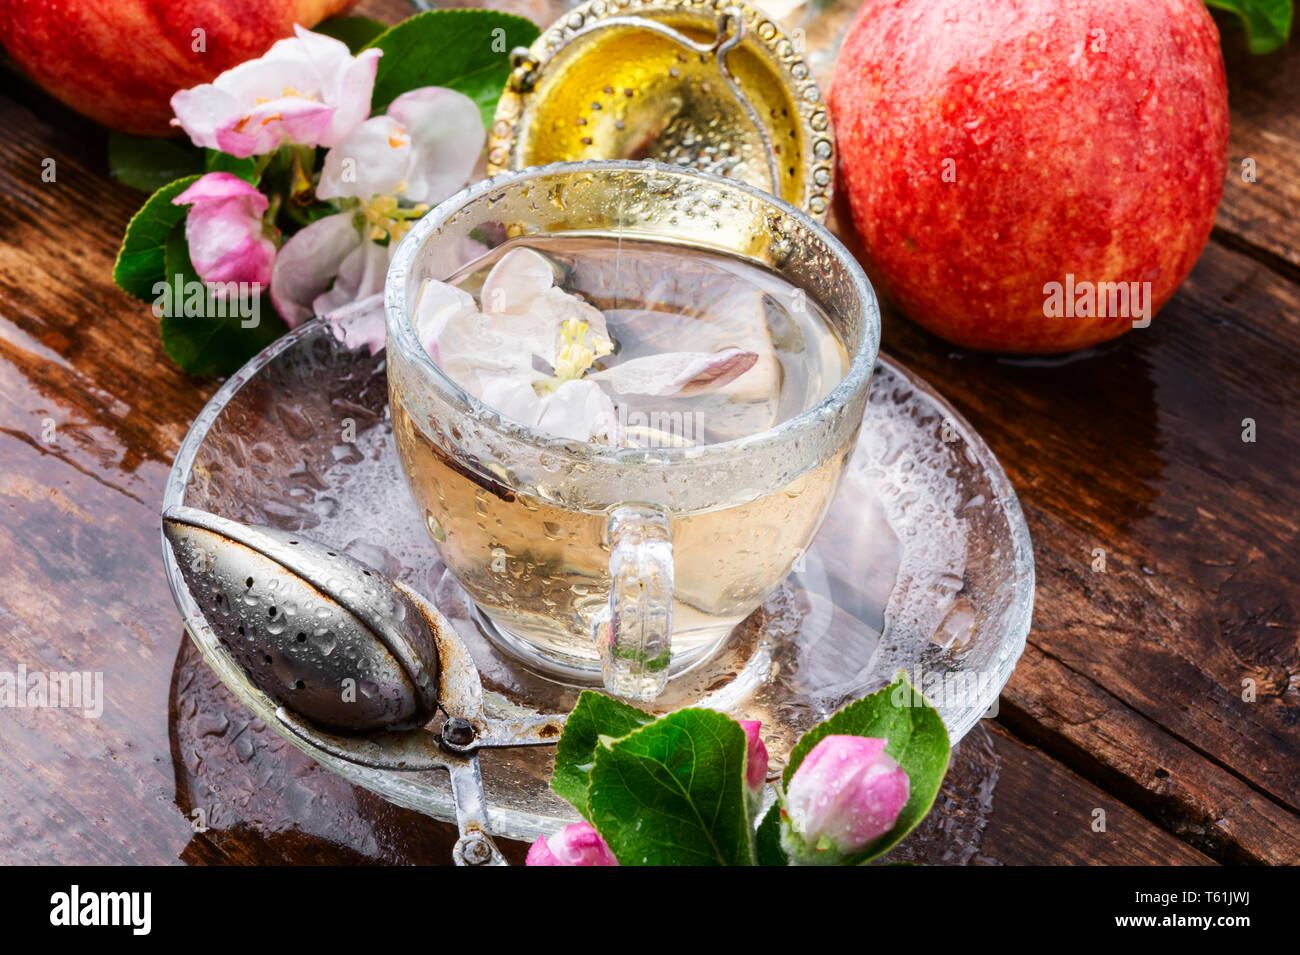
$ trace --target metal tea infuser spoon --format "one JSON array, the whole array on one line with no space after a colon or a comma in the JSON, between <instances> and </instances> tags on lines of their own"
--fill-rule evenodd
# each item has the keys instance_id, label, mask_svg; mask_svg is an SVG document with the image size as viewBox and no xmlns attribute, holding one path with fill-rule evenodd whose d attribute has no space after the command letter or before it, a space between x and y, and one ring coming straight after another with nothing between
<instances>
[{"instance_id":1,"label":"metal tea infuser spoon","mask_svg":"<svg viewBox=\"0 0 1300 955\"><path fill-rule=\"evenodd\" d=\"M192 507L174 506L163 512L163 529L184 578L207 623L252 684L279 704L275 715L290 732L328 754L364 767L405 772L445 769L449 773L460 835L452 854L457 865L506 865L504 858L487 833L487 811L477 752L478 748L544 745L557 742L566 717L558 714L499 720L484 715L480 677L472 658L450 623L419 593L364 564L300 534L235 522ZM428 727L440 711L445 717L436 731Z\"/></svg>"}]
</instances>

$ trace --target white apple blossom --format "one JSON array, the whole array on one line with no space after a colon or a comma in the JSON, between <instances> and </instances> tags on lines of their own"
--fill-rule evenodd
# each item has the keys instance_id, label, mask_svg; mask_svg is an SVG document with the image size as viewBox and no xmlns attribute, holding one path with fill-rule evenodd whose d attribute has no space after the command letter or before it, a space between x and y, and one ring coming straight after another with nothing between
<instances>
[{"instance_id":1,"label":"white apple blossom","mask_svg":"<svg viewBox=\"0 0 1300 955\"><path fill-rule=\"evenodd\" d=\"M438 366L460 387L513 421L570 440L623 444L612 394L665 396L696 394L724 386L755 365L757 354L733 348L714 353L674 352L634 359L588 374L596 362L614 351L602 312L555 285L550 262L533 250L519 247L503 255L484 280L478 305L466 291L429 279L421 290L414 318L416 334Z\"/></svg>"},{"instance_id":2,"label":"white apple blossom","mask_svg":"<svg viewBox=\"0 0 1300 955\"><path fill-rule=\"evenodd\" d=\"M241 158L273 152L286 142L306 146L331 146L341 141L368 117L380 50L364 50L354 57L343 42L294 25L295 36L276 42L264 56L245 62L219 75L213 82L177 92L170 101L175 115L172 124L182 127L196 145L222 151Z\"/></svg>"},{"instance_id":3,"label":"white apple blossom","mask_svg":"<svg viewBox=\"0 0 1300 955\"><path fill-rule=\"evenodd\" d=\"M347 320L344 340L352 347L368 346L373 354L384 346L385 332L382 294L388 266L402 230L390 220L383 237L389 239L386 244L373 240L376 216L371 205L323 217L300 230L286 242L275 259L270 288L273 304L291 329L317 315L328 320ZM481 243L467 239L457 243L444 243L434 264L448 274L487 251Z\"/></svg>"},{"instance_id":4,"label":"white apple blossom","mask_svg":"<svg viewBox=\"0 0 1300 955\"><path fill-rule=\"evenodd\" d=\"M391 103L385 115L367 119L327 152L316 194L321 199L353 198L364 199L382 195L400 197L415 203L435 204L461 189L474 171L487 137L478 105L466 96L449 88L425 87L400 95Z\"/></svg>"},{"instance_id":5,"label":"white apple blossom","mask_svg":"<svg viewBox=\"0 0 1300 955\"><path fill-rule=\"evenodd\" d=\"M368 257L356 211L349 211L324 217L299 230L282 246L275 260L271 283L271 296L277 310L291 329L314 316L316 300L326 294L345 261L351 256Z\"/></svg>"},{"instance_id":6,"label":"white apple blossom","mask_svg":"<svg viewBox=\"0 0 1300 955\"><path fill-rule=\"evenodd\" d=\"M346 321L345 340L351 345L365 344L376 352L384 342L382 291L388 265L395 247L413 222L435 204L463 187L475 171L486 137L478 106L469 98L448 88L426 87L396 97L385 115L364 120L327 153L315 196L334 201L345 210L313 222L288 239L276 260L271 289L274 304L291 328L315 315ZM480 243L469 240L443 244L440 252L448 273L486 250Z\"/></svg>"}]
</instances>

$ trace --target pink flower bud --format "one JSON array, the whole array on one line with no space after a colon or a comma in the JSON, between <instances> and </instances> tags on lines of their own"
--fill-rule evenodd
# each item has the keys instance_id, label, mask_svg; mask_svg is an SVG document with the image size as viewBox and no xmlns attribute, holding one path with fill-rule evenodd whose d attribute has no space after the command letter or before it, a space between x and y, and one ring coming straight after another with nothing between
<instances>
[{"instance_id":1,"label":"pink flower bud","mask_svg":"<svg viewBox=\"0 0 1300 955\"><path fill-rule=\"evenodd\" d=\"M748 746L746 764L746 782L751 790L761 789L766 780L769 757L765 746L759 734L761 721L741 720L740 725L744 731L748 740Z\"/></svg>"},{"instance_id":2,"label":"pink flower bud","mask_svg":"<svg viewBox=\"0 0 1300 955\"><path fill-rule=\"evenodd\" d=\"M212 172L202 176L172 200L175 205L189 205L185 231L191 261L200 279L215 286L218 295L229 294L228 283L241 283L265 288L270 283L277 246L267 237L262 217L268 209L268 198L248 182L228 172Z\"/></svg>"},{"instance_id":3,"label":"pink flower bud","mask_svg":"<svg viewBox=\"0 0 1300 955\"><path fill-rule=\"evenodd\" d=\"M560 832L547 837L539 836L529 849L526 859L526 866L617 866L618 862L607 845L595 829L585 821L568 826Z\"/></svg>"},{"instance_id":4,"label":"pink flower bud","mask_svg":"<svg viewBox=\"0 0 1300 955\"><path fill-rule=\"evenodd\" d=\"M909 778L894 758L884 752L887 740L846 735L831 735L821 740L804 759L787 786L782 813L782 843L794 861L839 862L841 857L860 851L892 829L909 796Z\"/></svg>"}]
</instances>

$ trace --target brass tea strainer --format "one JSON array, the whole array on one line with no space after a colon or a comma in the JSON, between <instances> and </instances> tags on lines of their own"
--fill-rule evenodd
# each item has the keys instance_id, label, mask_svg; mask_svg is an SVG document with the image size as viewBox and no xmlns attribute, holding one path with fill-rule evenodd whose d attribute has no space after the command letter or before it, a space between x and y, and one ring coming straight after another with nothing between
<instances>
[{"instance_id":1,"label":"brass tea strainer","mask_svg":"<svg viewBox=\"0 0 1300 955\"><path fill-rule=\"evenodd\" d=\"M823 219L829 208L833 178L834 146L827 111L816 82L796 43L755 5L725 0L588 0L554 23L528 48L514 51L514 69L498 105L489 140L488 175L556 162L596 159L646 159L741 179Z\"/></svg>"}]
</instances>

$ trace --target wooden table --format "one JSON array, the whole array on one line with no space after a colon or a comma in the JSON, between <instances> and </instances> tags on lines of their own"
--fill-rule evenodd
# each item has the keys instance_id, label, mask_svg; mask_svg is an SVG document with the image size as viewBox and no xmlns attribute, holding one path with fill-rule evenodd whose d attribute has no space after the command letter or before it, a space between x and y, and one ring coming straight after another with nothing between
<instances>
[{"instance_id":1,"label":"wooden table","mask_svg":"<svg viewBox=\"0 0 1300 955\"><path fill-rule=\"evenodd\" d=\"M1300 863L1300 544L1297 533L1300 466L1300 50L1249 58L1235 28L1222 21L1231 82L1232 134L1226 189L1213 237L1188 281L1149 327L1088 353L1059 360L1016 361L961 352L898 317L887 318L884 349L939 386L990 443L1019 493L1035 543L1039 588L1029 645L1003 696L1000 714L971 736L998 778L960 861L1015 863ZM0 90L0 235L0 669L102 670L108 705L97 721L57 709L0 710L0 861L8 863L441 862L453 840L447 827L387 804L316 767L241 710L188 648L161 566L158 507L173 453L217 381L184 376L164 356L150 311L115 288L109 275L123 227L143 197L105 177L105 133L47 98L9 71ZM955 817L966 811L955 779L938 810ZM400 3L367 4L390 21L403 14ZM1255 159L1257 182L1241 180L1244 157ZM41 180L46 158L56 161L56 182ZM1104 573L1092 569L1097 547L1107 553ZM1247 418L1255 422L1256 441L1242 441Z\"/></svg>"}]
</instances>

